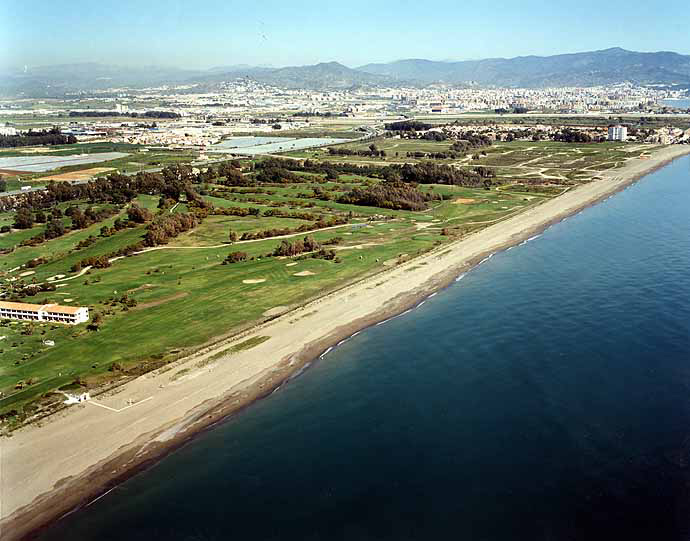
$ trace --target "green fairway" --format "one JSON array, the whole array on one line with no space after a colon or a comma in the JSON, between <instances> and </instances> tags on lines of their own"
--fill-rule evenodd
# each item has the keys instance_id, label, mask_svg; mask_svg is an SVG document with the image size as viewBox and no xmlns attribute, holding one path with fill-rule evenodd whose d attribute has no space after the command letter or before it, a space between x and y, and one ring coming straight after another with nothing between
<instances>
[{"instance_id":1,"label":"green fairway","mask_svg":"<svg viewBox=\"0 0 690 541\"><path fill-rule=\"evenodd\" d=\"M146 223L101 234L126 214L128 205L100 204L92 208L112 208L116 215L34 246L18 246L45 229L40 223L27 230L14 230L0 235L0 279L16 288L28 284L52 284L51 289L21 300L28 302L88 306L95 326L84 324L75 327L4 320L0 327L0 413L18 410L24 417L56 401L54 390L67 384L93 385L137 375L170 362L208 342L271 317L269 310L279 307L292 307L398 263L402 254L410 258L525 210L610 166L615 167L643 151L617 144L583 145L552 143L515 142L494 144L477 160L456 160L455 167L491 166L497 168L494 183L484 188L429 184L419 185L420 192L435 195L424 210L408 211L336 202L339 197L355 188L365 189L382 181L357 174L339 174L336 180L325 181L324 174L297 172L291 182L238 187L223 186L215 181L200 185L202 196L217 209L194 228L144 253L112 259L110 267L83 269L78 273L71 269L85 258L109 255L139 242L146 232ZM282 239L250 237L269 230L287 231L289 242L309 236L336 253L331 259L304 256L276 257L272 255ZM189 212L186 200L158 211L159 196L139 195L135 203L162 215ZM446 142L384 140L381 144L430 150L449 147ZM328 223L333 217L350 221L334 229L297 232L298 228L313 229L315 223ZM240 263L222 264L229 253L243 252ZM14 213L0 213L0 226L13 224ZM258 215L222 214L233 212L254 210ZM42 257L42 263L30 269L27 262ZM89 203L80 200L78 207L85 210ZM72 202L58 205L63 212ZM237 235L230 243L230 230ZM240 240L245 233L253 240Z\"/></svg>"}]
</instances>

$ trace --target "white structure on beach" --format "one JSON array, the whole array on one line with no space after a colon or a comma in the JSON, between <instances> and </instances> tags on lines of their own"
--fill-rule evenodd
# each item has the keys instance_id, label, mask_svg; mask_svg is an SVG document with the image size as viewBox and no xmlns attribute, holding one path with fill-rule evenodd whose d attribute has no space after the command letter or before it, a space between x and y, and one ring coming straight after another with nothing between
<instances>
[{"instance_id":1,"label":"white structure on beach","mask_svg":"<svg viewBox=\"0 0 690 541\"><path fill-rule=\"evenodd\" d=\"M36 321L43 322L54 322L68 324L76 324L88 321L89 317L89 311L87 307L81 307L63 306L55 304L46 304L42 305L2 301L0 301L0 318Z\"/></svg>"},{"instance_id":2,"label":"white structure on beach","mask_svg":"<svg viewBox=\"0 0 690 541\"><path fill-rule=\"evenodd\" d=\"M608 129L608 141L627 141L627 126L615 125L617 126L610 126Z\"/></svg>"}]
</instances>

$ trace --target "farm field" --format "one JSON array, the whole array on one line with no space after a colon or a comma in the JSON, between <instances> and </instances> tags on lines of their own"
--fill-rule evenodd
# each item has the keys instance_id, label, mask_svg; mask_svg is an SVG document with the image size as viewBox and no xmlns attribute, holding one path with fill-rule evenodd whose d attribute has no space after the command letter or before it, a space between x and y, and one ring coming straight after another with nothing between
<instances>
[{"instance_id":1,"label":"farm field","mask_svg":"<svg viewBox=\"0 0 690 541\"><path fill-rule=\"evenodd\" d=\"M86 143L70 145L57 145L53 147L25 147L18 149L7 149L0 152L0 168L14 172L5 176L8 183L8 190L18 189L23 185L41 186L51 180L82 180L101 174L96 169L117 170L122 173L129 174L144 170L156 170L175 163L187 163L198 156L198 152L190 150L177 150L149 149L140 145L117 143ZM98 167L94 167L93 163L98 163Z\"/></svg>"},{"instance_id":2,"label":"farm field","mask_svg":"<svg viewBox=\"0 0 690 541\"><path fill-rule=\"evenodd\" d=\"M227 139L211 148L208 153L232 153L250 156L261 154L268 154L285 151L293 149L296 151L307 148L324 145L341 143L347 141L346 139L307 137L294 138L290 137L235 137Z\"/></svg>"}]
</instances>

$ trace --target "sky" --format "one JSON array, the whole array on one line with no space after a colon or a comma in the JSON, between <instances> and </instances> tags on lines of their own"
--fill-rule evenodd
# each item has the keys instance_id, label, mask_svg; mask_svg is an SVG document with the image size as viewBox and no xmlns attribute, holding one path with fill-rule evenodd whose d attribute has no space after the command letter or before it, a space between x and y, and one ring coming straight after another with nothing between
<instances>
[{"instance_id":1,"label":"sky","mask_svg":"<svg viewBox=\"0 0 690 541\"><path fill-rule=\"evenodd\" d=\"M667 0L663 3L610 0L604 1L554 2L526 0L512 2L373 0L350 0L343 2L300 0L243 0L183 0L88 0L15 2L0 0L0 67L38 66L86 62L134 66L156 65L200 69L241 64L280 66L309 64L335 60L352 67L372 62L386 62L406 58L424 58L434 60L458 60L529 55L548 55L619 47L640 51L668 50L690 55L690 10L686 0Z\"/></svg>"}]
</instances>

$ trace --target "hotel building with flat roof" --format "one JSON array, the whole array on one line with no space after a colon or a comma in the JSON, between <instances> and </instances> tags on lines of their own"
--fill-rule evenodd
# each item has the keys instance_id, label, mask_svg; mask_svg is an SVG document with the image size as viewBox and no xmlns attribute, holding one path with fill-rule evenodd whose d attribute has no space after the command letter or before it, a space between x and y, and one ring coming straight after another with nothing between
<instances>
[{"instance_id":1,"label":"hotel building with flat roof","mask_svg":"<svg viewBox=\"0 0 690 541\"><path fill-rule=\"evenodd\" d=\"M47 304L41 305L16 302L0 301L0 318L46 322L54 322L68 324L77 324L88 321L89 317L89 311L87 307L81 307L63 306L55 304Z\"/></svg>"}]
</instances>

